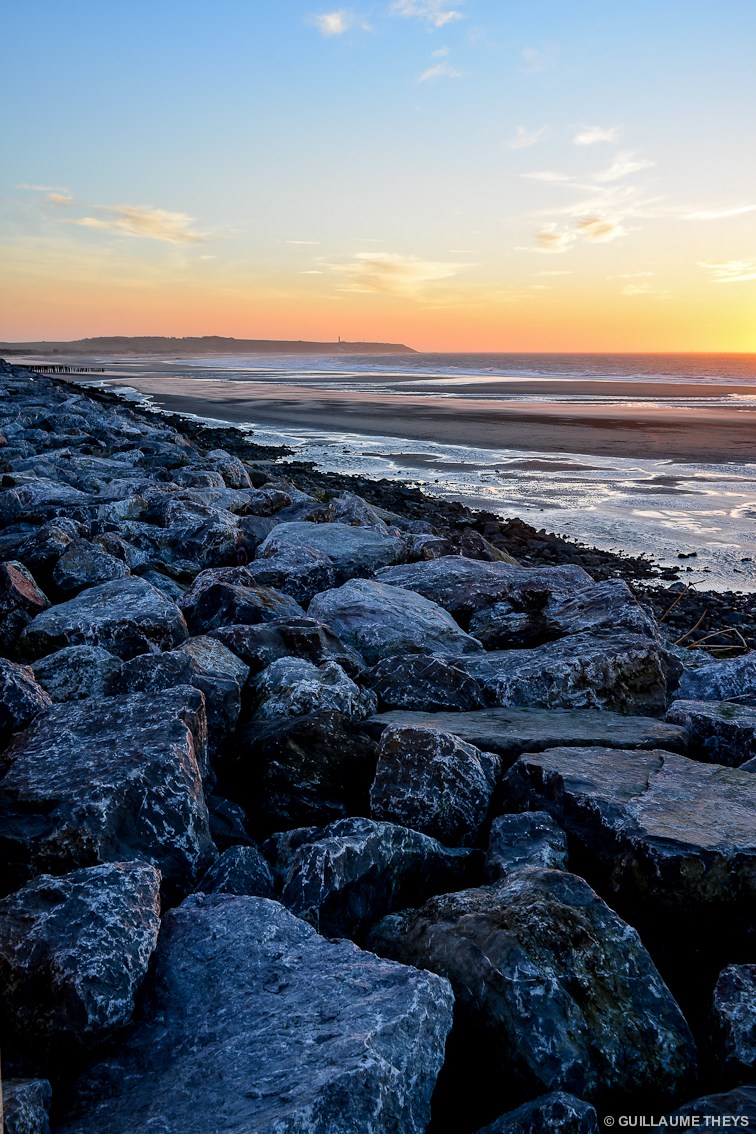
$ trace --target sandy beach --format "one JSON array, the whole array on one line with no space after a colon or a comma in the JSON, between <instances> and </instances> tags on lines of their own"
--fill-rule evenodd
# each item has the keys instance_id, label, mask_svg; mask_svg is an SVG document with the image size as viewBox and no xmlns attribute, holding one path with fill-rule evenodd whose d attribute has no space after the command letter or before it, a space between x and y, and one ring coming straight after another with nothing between
<instances>
[{"instance_id":1,"label":"sandy beach","mask_svg":"<svg viewBox=\"0 0 756 1134\"><path fill-rule=\"evenodd\" d=\"M525 379L468 383L452 397L434 384L424 383L424 391L386 392L373 376L365 375L358 389L335 389L328 385L156 376L114 379L112 386L127 385L139 390L165 409L228 420L292 428L341 429L349 433L405 437L409 439L501 449L513 448L552 453L576 453L717 463L756 461L756 426L751 409L703 404L713 396L756 397L755 386L563 380L558 383L558 395L570 395L574 400L546 400L557 392L553 380ZM694 401L693 405L658 404L672 400ZM603 404L582 403L581 398L603 399ZM415 384L396 378L406 386Z\"/></svg>"}]
</instances>

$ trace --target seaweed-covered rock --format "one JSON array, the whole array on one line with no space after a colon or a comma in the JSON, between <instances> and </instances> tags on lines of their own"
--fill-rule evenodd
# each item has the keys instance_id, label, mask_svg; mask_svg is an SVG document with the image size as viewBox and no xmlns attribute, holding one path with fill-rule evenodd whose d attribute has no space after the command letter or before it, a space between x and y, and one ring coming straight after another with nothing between
<instances>
[{"instance_id":1,"label":"seaweed-covered rock","mask_svg":"<svg viewBox=\"0 0 756 1134\"><path fill-rule=\"evenodd\" d=\"M729 965L720 973L714 990L712 1009L713 1054L722 1081L732 1083L747 1083L752 1081L756 1064L756 964Z\"/></svg>"},{"instance_id":2,"label":"seaweed-covered rock","mask_svg":"<svg viewBox=\"0 0 756 1134\"><path fill-rule=\"evenodd\" d=\"M49 708L53 702L46 692L36 681L32 669L0 657L0 744L5 742L11 733L26 726L39 712Z\"/></svg>"},{"instance_id":3,"label":"seaweed-covered rock","mask_svg":"<svg viewBox=\"0 0 756 1134\"><path fill-rule=\"evenodd\" d=\"M438 712L448 710L464 712L483 708L485 704L481 687L469 674L452 659L425 655L412 654L405 656L393 656L382 660L361 675L361 683L376 692L382 709L406 709L412 711Z\"/></svg>"},{"instance_id":4,"label":"seaweed-covered rock","mask_svg":"<svg viewBox=\"0 0 756 1134\"><path fill-rule=\"evenodd\" d=\"M186 1134L206 1134L221 1123L226 1134L267 1134L274 1129L291 1131L423 1134L430 1116L430 1098L444 1055L444 1042L451 1023L451 995L447 982L432 974L381 960L346 941L328 941L276 903L262 898L196 894L165 916L151 974L143 992L143 1010L120 1041L84 1071L69 1102L68 1117L57 1128L59 1134L127 1134L153 1126Z\"/></svg>"},{"instance_id":5,"label":"seaweed-covered rock","mask_svg":"<svg viewBox=\"0 0 756 1134\"><path fill-rule=\"evenodd\" d=\"M565 832L558 826L547 812L528 812L522 814L504 815L493 819L484 869L489 882L495 883L514 871L527 866L566 870L568 854L567 838Z\"/></svg>"},{"instance_id":6,"label":"seaweed-covered rock","mask_svg":"<svg viewBox=\"0 0 756 1134\"><path fill-rule=\"evenodd\" d=\"M274 898L274 881L269 865L255 845L236 845L225 850L197 884L196 891L207 893L226 893L270 898Z\"/></svg>"},{"instance_id":7,"label":"seaweed-covered rock","mask_svg":"<svg viewBox=\"0 0 756 1134\"><path fill-rule=\"evenodd\" d=\"M88 1044L99 1040L128 1021L134 1009L134 998L157 940L160 921L160 873L148 863L131 861L97 865L58 877L43 874L0 902L0 1011L6 1032L10 1030L18 1044L51 1050L60 1041Z\"/></svg>"},{"instance_id":8,"label":"seaweed-covered rock","mask_svg":"<svg viewBox=\"0 0 756 1134\"><path fill-rule=\"evenodd\" d=\"M327 555L333 564L338 584L357 576L370 575L387 565L401 562L406 553L403 539L371 528L341 523L317 523L296 521L280 523L261 545L260 554L264 555L269 542L275 539L292 544L313 548Z\"/></svg>"},{"instance_id":9,"label":"seaweed-covered rock","mask_svg":"<svg viewBox=\"0 0 756 1134\"><path fill-rule=\"evenodd\" d=\"M241 658L249 666L251 674L255 675L273 662L284 657L300 657L319 665L325 662L335 661L352 678L365 669L365 661L358 652L344 642L326 625L311 617L282 620L255 626L235 625L212 630L210 636L215 637Z\"/></svg>"},{"instance_id":10,"label":"seaweed-covered rock","mask_svg":"<svg viewBox=\"0 0 756 1134\"><path fill-rule=\"evenodd\" d=\"M18 648L27 659L37 659L71 645L89 645L103 647L120 658L127 659L141 653L168 650L186 640L188 632L184 618L179 608L144 580L136 577L127 577L86 589L75 598L55 606L37 616L21 635Z\"/></svg>"},{"instance_id":11,"label":"seaweed-covered rock","mask_svg":"<svg viewBox=\"0 0 756 1134\"><path fill-rule=\"evenodd\" d=\"M688 756L717 764L737 767L756 757L756 705L742 705L728 702L675 700L665 716L666 721L684 727L689 737Z\"/></svg>"},{"instance_id":12,"label":"seaweed-covered rock","mask_svg":"<svg viewBox=\"0 0 756 1134\"><path fill-rule=\"evenodd\" d=\"M44 1079L6 1079L2 1082L3 1111L5 1134L50 1134L48 1113L52 1099L52 1090L49 1082Z\"/></svg>"},{"instance_id":13,"label":"seaweed-covered rock","mask_svg":"<svg viewBox=\"0 0 756 1134\"><path fill-rule=\"evenodd\" d=\"M376 775L370 791L371 814L374 819L391 822L420 831L450 846L470 846L475 844L479 830L486 818L490 801L501 767L500 758L492 753L482 752L451 734L430 729L406 727L389 727L383 733L377 751Z\"/></svg>"},{"instance_id":14,"label":"seaweed-covered rock","mask_svg":"<svg viewBox=\"0 0 756 1134\"><path fill-rule=\"evenodd\" d=\"M36 681L49 695L53 702L63 702L104 695L108 680L121 664L120 659L102 647L82 645L66 647L33 662L31 666Z\"/></svg>"},{"instance_id":15,"label":"seaweed-covered rock","mask_svg":"<svg viewBox=\"0 0 756 1134\"><path fill-rule=\"evenodd\" d=\"M359 817L337 821L311 836L295 850L284 881L281 900L293 912L329 936L347 936L360 940L371 925L390 912L424 900L432 894L464 885L475 862L469 851L445 847L435 839L393 823L378 822Z\"/></svg>"},{"instance_id":16,"label":"seaweed-covered rock","mask_svg":"<svg viewBox=\"0 0 756 1134\"><path fill-rule=\"evenodd\" d=\"M565 1092L557 1091L540 1097L500 1116L480 1131L476 1134L599 1134L600 1129L596 1112L593 1106Z\"/></svg>"},{"instance_id":17,"label":"seaweed-covered rock","mask_svg":"<svg viewBox=\"0 0 756 1134\"><path fill-rule=\"evenodd\" d=\"M370 666L392 655L422 654L459 655L483 650L479 642L462 631L452 617L439 606L418 594L371 580L354 579L341 587L315 596L309 608L310 614L329 625L346 642L358 650Z\"/></svg>"},{"instance_id":18,"label":"seaweed-covered rock","mask_svg":"<svg viewBox=\"0 0 756 1134\"><path fill-rule=\"evenodd\" d=\"M308 661L298 658L281 658L267 667L255 680L254 692L261 701L254 718L260 720L304 715L321 711L336 710L356 721L372 715L377 707L377 699L374 693L355 684L336 662L325 662L319 667Z\"/></svg>"},{"instance_id":19,"label":"seaweed-covered rock","mask_svg":"<svg viewBox=\"0 0 756 1134\"><path fill-rule=\"evenodd\" d=\"M38 716L24 731L17 733L0 759L0 859L4 864L1 883L6 894L40 873L62 874L99 863L139 858L160 868L169 897L188 892L217 855L210 838L201 777L207 771L204 696L192 687L180 686L162 693L87 700L56 706Z\"/></svg>"}]
</instances>

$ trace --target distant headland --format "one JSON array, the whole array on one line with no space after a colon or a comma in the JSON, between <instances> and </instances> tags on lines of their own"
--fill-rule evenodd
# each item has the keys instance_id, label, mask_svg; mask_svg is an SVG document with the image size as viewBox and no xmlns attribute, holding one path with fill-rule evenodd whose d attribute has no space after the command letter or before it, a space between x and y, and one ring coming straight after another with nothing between
<instances>
[{"instance_id":1,"label":"distant headland","mask_svg":"<svg viewBox=\"0 0 756 1134\"><path fill-rule=\"evenodd\" d=\"M163 355L224 354L409 354L418 352L403 344L372 342L316 342L306 341L238 339L218 336L184 337L143 336L137 337L114 336L90 338L65 342L26 342L0 343L0 355L101 355L106 354L133 355L158 354Z\"/></svg>"}]
</instances>

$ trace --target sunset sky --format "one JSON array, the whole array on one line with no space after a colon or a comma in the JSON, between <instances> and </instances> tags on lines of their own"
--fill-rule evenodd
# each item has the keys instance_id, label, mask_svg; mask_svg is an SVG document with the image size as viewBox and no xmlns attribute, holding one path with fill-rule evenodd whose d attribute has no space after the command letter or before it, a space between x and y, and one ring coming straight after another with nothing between
<instances>
[{"instance_id":1,"label":"sunset sky","mask_svg":"<svg viewBox=\"0 0 756 1134\"><path fill-rule=\"evenodd\" d=\"M299 2L39 1L6 4L0 27L4 47L0 198L0 339L11 341L147 334L400 341L424 350L756 351L756 69L753 64L756 12L753 0L633 0L529 0L524 4L495 0L396 0L335 8Z\"/></svg>"}]
</instances>

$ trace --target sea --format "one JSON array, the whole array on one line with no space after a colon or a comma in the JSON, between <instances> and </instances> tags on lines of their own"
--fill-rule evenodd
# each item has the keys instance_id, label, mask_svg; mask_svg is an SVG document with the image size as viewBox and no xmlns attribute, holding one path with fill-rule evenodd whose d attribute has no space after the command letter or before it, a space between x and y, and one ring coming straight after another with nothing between
<instances>
[{"instance_id":1,"label":"sea","mask_svg":"<svg viewBox=\"0 0 756 1134\"><path fill-rule=\"evenodd\" d=\"M756 463L683 463L662 458L646 459L485 448L352 432L262 424L251 420L243 424L260 444L285 445L320 469L416 483L431 495L451 499L507 517L519 516L531 524L598 548L652 556L661 566L679 565L682 579L702 588L756 592ZM266 355L235 357L87 359L87 366L104 365L105 376L78 376L83 383L109 385L116 377L122 393L148 405L151 398L128 386L128 378L171 374L196 381L198 394L204 381L308 385L339 390L382 391L432 397L507 400L501 378L549 379L548 393L511 395L518 401L618 404L599 390L576 395L559 388L564 379L659 384L659 406L734 407L753 418L756 441L756 393L756 354L589 354L419 353L408 355ZM670 381L705 387L704 398L668 397ZM741 384L744 393L720 391L717 387ZM222 416L201 419L225 425ZM630 395L618 403L636 405Z\"/></svg>"}]
</instances>

